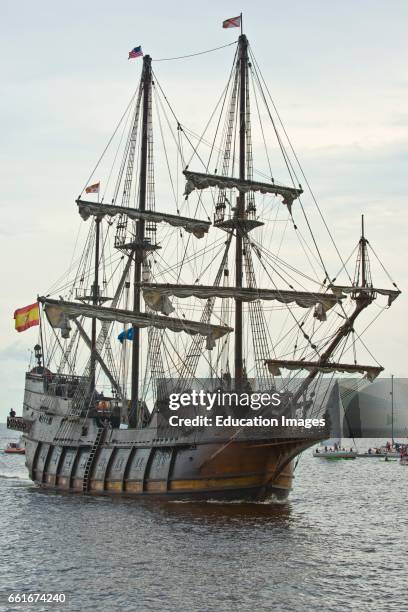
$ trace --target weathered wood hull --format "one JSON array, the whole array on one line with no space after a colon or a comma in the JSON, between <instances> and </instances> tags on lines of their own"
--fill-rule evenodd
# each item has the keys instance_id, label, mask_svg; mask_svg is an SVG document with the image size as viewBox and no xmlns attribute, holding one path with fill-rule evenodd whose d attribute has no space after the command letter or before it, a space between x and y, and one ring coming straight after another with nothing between
<instances>
[{"instance_id":1,"label":"weathered wood hull","mask_svg":"<svg viewBox=\"0 0 408 612\"><path fill-rule=\"evenodd\" d=\"M91 446L80 446L56 445L26 438L27 449L26 464L33 481L43 487L72 492L87 492L92 494L166 498L171 499L224 499L263 500L273 496L285 500L291 488L293 475L292 458L313 442L283 440L266 443L232 442L223 445L211 444L193 445L189 447L177 446L133 446L101 445L89 466Z\"/></svg>"},{"instance_id":2,"label":"weathered wood hull","mask_svg":"<svg viewBox=\"0 0 408 612\"><path fill-rule=\"evenodd\" d=\"M202 427L186 429L170 427L154 414L146 427L131 429L102 427L96 417L72 417L70 400L63 397L51 397L44 392L42 378L27 373L23 413L22 417L9 419L9 427L22 431L26 449L26 463L31 479L40 486L70 492L79 492L95 494L176 499L252 499L263 500L273 496L282 499L286 498L291 488L293 476L292 460L301 452L327 436L327 432L285 430L281 438L273 428L220 428Z\"/></svg>"}]
</instances>

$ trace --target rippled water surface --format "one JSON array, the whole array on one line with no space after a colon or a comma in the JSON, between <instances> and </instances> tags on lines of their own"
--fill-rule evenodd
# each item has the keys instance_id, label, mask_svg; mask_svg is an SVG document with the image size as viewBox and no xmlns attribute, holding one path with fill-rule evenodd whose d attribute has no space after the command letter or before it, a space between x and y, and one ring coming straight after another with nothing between
<instances>
[{"instance_id":1,"label":"rippled water surface","mask_svg":"<svg viewBox=\"0 0 408 612\"><path fill-rule=\"evenodd\" d=\"M408 467L378 459L328 462L313 458L309 450L301 459L297 468L294 489L288 502L283 504L213 503L159 503L41 492L28 480L23 457L0 455L1 532L0 593L28 591L64 592L70 602L59 610L226 610L408 610L407 580L408 556ZM12 436L1 425L0 449ZM27 605L22 608L6 606L0 609L37 609ZM368 441L360 441L361 449L368 447Z\"/></svg>"}]
</instances>

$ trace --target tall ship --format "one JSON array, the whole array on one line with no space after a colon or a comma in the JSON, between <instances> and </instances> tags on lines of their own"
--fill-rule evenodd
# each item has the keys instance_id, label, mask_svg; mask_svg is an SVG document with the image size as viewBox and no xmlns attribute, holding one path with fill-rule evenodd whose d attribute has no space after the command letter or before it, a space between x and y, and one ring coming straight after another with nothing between
<instances>
[{"instance_id":1,"label":"tall ship","mask_svg":"<svg viewBox=\"0 0 408 612\"><path fill-rule=\"evenodd\" d=\"M73 492L173 499L263 500L274 496L284 500L291 489L294 459L306 449L329 435L327 428L211 427L202 424L176 427L169 424L169 393L196 388L256 392L278 389L282 400L274 415L327 416L327 389L322 393L324 376L332 380L339 371L373 380L383 369L366 350L362 366L357 357L370 308L375 301L386 310L400 293L396 285L383 289L374 287L370 266L371 248L362 226L361 236L350 258L342 258L307 181L241 24L231 70L200 135L181 121L148 55L143 56L139 86L75 204L83 227L76 242L84 247L75 253L67 273L29 307L15 312L21 330L39 322L33 361L26 374L22 416L9 417L8 426L23 431L29 477L42 487ZM203 98L191 113L202 113ZM354 228L353 214L343 209ZM194 84L185 91L194 98ZM143 55L139 47L131 57ZM347 272L353 260L353 276ZM327 246L328 263L322 254Z\"/></svg>"}]
</instances>

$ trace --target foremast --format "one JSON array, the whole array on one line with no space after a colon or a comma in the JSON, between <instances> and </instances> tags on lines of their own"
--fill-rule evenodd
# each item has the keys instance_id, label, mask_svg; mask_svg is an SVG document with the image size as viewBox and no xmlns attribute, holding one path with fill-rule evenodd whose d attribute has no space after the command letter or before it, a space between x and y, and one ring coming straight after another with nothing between
<instances>
[{"instance_id":1,"label":"foremast","mask_svg":"<svg viewBox=\"0 0 408 612\"><path fill-rule=\"evenodd\" d=\"M341 343L350 333L354 332L354 324L358 316L375 300L377 293L388 295L389 305L399 296L400 290L377 289L373 286L370 269L370 265L367 248L368 242L365 235L364 222L364 214L361 218L361 235L358 245L358 251L354 279L351 287L342 287L330 286L334 292L343 291L350 293L355 303L354 309L350 316L346 318L346 322L339 328L325 350L315 362L273 359L266 360L266 364L274 374L280 374L280 368L291 370L304 369L310 371L292 397L293 406L303 396L312 382L320 372L331 372L364 373L369 380L373 380L383 371L383 367L359 365L356 361L352 364L335 363L331 359L334 353Z\"/></svg>"}]
</instances>

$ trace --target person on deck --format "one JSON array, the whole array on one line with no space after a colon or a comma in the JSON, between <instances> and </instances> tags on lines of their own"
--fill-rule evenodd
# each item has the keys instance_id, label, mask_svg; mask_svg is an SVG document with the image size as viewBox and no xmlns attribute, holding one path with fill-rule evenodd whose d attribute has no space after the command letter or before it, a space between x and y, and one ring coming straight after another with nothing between
<instances>
[{"instance_id":1,"label":"person on deck","mask_svg":"<svg viewBox=\"0 0 408 612\"><path fill-rule=\"evenodd\" d=\"M12 408L11 407L9 414L10 418L14 418L16 415L16 413L14 409Z\"/></svg>"}]
</instances>

